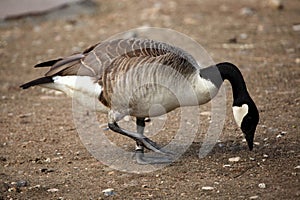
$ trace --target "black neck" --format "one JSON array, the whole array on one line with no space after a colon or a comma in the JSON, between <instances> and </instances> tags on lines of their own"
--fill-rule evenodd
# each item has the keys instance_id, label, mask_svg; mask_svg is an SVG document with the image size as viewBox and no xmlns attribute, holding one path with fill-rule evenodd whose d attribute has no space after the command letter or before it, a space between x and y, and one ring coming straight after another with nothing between
<instances>
[{"instance_id":1,"label":"black neck","mask_svg":"<svg viewBox=\"0 0 300 200\"><path fill-rule=\"evenodd\" d=\"M202 77L208 79L214 83L219 88L224 80L228 80L231 84L233 93L234 105L238 105L244 102L245 104L249 98L249 96L245 82L241 73L239 69L234 65L230 63L224 62L226 63L220 63L215 66L210 67L202 69L200 73Z\"/></svg>"}]
</instances>

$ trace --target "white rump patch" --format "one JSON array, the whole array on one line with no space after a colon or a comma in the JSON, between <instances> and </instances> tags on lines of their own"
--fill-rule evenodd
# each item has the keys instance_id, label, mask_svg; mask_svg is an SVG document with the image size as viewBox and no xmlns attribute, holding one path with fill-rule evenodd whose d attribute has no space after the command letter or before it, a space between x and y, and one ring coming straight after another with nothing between
<instances>
[{"instance_id":1,"label":"white rump patch","mask_svg":"<svg viewBox=\"0 0 300 200\"><path fill-rule=\"evenodd\" d=\"M233 111L234 118L238 126L241 127L241 124L243 119L246 115L248 112L249 107L248 106L247 104L243 104L240 108L240 106L234 106L232 107Z\"/></svg>"},{"instance_id":2,"label":"white rump patch","mask_svg":"<svg viewBox=\"0 0 300 200\"><path fill-rule=\"evenodd\" d=\"M67 94L69 96L73 97L75 91L79 92L84 93L89 96L99 96L102 90L101 86L97 83L93 77L87 76L54 76L53 79L55 87L60 90Z\"/></svg>"},{"instance_id":3,"label":"white rump patch","mask_svg":"<svg viewBox=\"0 0 300 200\"><path fill-rule=\"evenodd\" d=\"M54 76L53 79L54 83L44 84L42 86L46 87L64 92L64 93L73 98L74 98L81 104L88 107L93 110L105 111L108 109L103 105L102 105L98 98L102 91L102 88L93 77L87 76Z\"/></svg>"}]
</instances>

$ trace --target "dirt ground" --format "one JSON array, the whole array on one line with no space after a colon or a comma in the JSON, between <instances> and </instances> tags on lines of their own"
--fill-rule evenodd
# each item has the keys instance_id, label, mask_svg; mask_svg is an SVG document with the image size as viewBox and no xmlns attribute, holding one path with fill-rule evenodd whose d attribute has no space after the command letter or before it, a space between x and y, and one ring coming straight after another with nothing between
<instances>
[{"instance_id":1,"label":"dirt ground","mask_svg":"<svg viewBox=\"0 0 300 200\"><path fill-rule=\"evenodd\" d=\"M0 127L0 199L187 199L300 199L300 136L299 112L300 96L300 33L299 29L300 17L300 1L285 0L283 9L278 9L266 1L252 0L232 1L228 0L174 1L116 1L100 1L97 13L76 15L70 17L62 16L48 18L44 17L13 20L0 26L0 77L1 104ZM57 95L37 87L24 91L19 88L20 84L40 76L46 71L42 69L38 70L32 67L38 62L71 54L117 33L142 26L150 26L170 28L183 33L194 39L205 48L216 62L228 61L236 64L241 69L250 92L259 109L261 117L256 133L254 151L249 151L237 126L233 120L231 109L230 85L228 84L227 118L220 141L209 155L200 159L197 154L202 142L198 136L184 155L174 163L157 171L139 174L123 172L111 169L98 161L88 152L78 136L72 117L72 100L63 95ZM134 142L114 133L111 137L116 141L126 141L129 149L133 150ZM209 121L206 115L201 124L200 135L205 132ZM109 188L114 188L114 195L106 196L101 192ZM177 123L169 123L165 131L171 130ZM240 157L239 162L228 162L231 157ZM208 106L201 106L200 109L206 110ZM205 191L206 186L213 187Z\"/></svg>"}]
</instances>

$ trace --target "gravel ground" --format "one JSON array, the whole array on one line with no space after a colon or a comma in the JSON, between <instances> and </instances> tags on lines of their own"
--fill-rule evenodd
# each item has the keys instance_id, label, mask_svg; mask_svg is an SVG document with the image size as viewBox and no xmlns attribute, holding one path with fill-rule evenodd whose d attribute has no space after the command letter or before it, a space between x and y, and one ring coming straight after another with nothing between
<instances>
[{"instance_id":1,"label":"gravel ground","mask_svg":"<svg viewBox=\"0 0 300 200\"><path fill-rule=\"evenodd\" d=\"M299 199L300 152L299 148L300 136L299 112L300 94L300 48L299 43L300 1L285 0L283 6L276 5L276 1L243 0L239 1L220 0L184 1L175 0L171 1L103 1L99 1L97 12L93 12L69 16L56 12L55 17L49 15L37 17L23 18L2 23L0 29L0 58L1 62L0 85L1 96L0 135L0 199L185 199ZM241 69L251 94L258 106L261 117L256 133L254 150L249 152L241 134L234 121L230 107L232 102L230 86L227 82L227 115L225 125L219 142L207 157L200 159L198 153L201 143L201 137L208 127L209 119L207 115L208 105L199 107L203 111L201 127L192 145L180 159L168 166L154 172L138 174L114 170L98 161L88 152L78 136L72 117L72 100L63 95L44 90L38 87L25 91L18 88L20 84L42 75L46 71L31 68L38 62L74 53L117 33L141 26L150 26L170 28L188 35L204 47L216 62L228 61L236 64ZM133 150L134 142L116 134L110 134L109 138L119 145L126 145L127 150ZM165 133L159 143L167 142L168 137L179 124L173 123L166 123ZM176 122L178 116L173 111L167 118ZM99 114L99 118L105 122L105 116Z\"/></svg>"}]
</instances>

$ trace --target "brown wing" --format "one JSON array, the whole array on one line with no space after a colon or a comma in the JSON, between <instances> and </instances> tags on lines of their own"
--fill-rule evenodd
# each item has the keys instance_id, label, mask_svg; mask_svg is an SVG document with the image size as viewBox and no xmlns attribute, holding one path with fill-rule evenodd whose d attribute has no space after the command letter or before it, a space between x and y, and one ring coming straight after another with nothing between
<instances>
[{"instance_id":1,"label":"brown wing","mask_svg":"<svg viewBox=\"0 0 300 200\"><path fill-rule=\"evenodd\" d=\"M95 55L98 56L99 60L107 62L101 69L103 70L98 74L101 74L100 83L103 87L103 92L101 98L103 103L112 102L112 96L116 93L123 93L126 95L131 96L130 91L126 91L129 85L134 85L141 84L143 82L155 83L157 79L165 79L167 75L170 80L179 81L178 75L179 74L185 77L189 77L195 75L197 71L195 64L196 61L182 50L175 48L163 43L155 42L151 40L116 40L111 42L110 45L104 46L100 45L93 50ZM113 91L117 88L118 91Z\"/></svg>"},{"instance_id":2,"label":"brown wing","mask_svg":"<svg viewBox=\"0 0 300 200\"><path fill-rule=\"evenodd\" d=\"M75 54L68 57L49 61L35 65L38 67L51 66L50 70L44 76L52 76L59 75L63 76L70 75L83 75L96 77L101 81L103 77L103 73L107 70L111 70L111 68L117 68L116 71L121 71L126 68L129 68L140 61L137 60L145 59L149 62L156 63L163 65L167 65L171 66L179 72L186 75L193 74L197 69L195 66L197 65L196 61L187 53L180 49L164 43L146 39L117 39L115 40L107 41L94 45L87 49L82 53ZM126 61L120 61L126 58Z\"/></svg>"},{"instance_id":3,"label":"brown wing","mask_svg":"<svg viewBox=\"0 0 300 200\"><path fill-rule=\"evenodd\" d=\"M57 75L65 76L68 75L83 75L94 76L95 72L87 66L82 61L97 44L93 46L92 46L87 49L82 53L73 54L73 55L64 58L60 58L40 63L34 66L35 67L37 68L42 67L51 67L47 73L46 72L45 76L49 77Z\"/></svg>"},{"instance_id":4,"label":"brown wing","mask_svg":"<svg viewBox=\"0 0 300 200\"><path fill-rule=\"evenodd\" d=\"M198 70L197 63L191 55L183 51L183 50L164 43L146 39L118 39L113 41L104 42L98 45L90 51L88 55L83 59L85 64L92 68L96 73L98 75L102 76L104 70L112 70L109 68L119 68L115 71L127 70L124 68L128 68L132 67L139 62L138 60L143 60L154 63L171 66L177 71L185 75L193 74ZM123 64L121 60L126 60Z\"/></svg>"}]
</instances>

